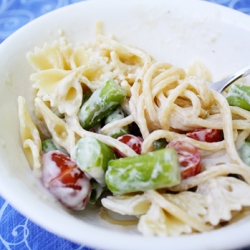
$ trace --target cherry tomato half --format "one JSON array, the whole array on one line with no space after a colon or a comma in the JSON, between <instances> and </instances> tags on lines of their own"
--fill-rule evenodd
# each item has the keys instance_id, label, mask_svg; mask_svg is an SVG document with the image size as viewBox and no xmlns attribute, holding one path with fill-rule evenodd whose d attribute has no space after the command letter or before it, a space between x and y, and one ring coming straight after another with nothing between
<instances>
[{"instance_id":1,"label":"cherry tomato half","mask_svg":"<svg viewBox=\"0 0 250 250\"><path fill-rule=\"evenodd\" d=\"M184 141L172 141L166 146L169 148L174 148L178 154L180 165L182 179L185 179L189 177L197 175L201 170L201 157L199 152L196 147L195 147L189 143Z\"/></svg>"},{"instance_id":2,"label":"cherry tomato half","mask_svg":"<svg viewBox=\"0 0 250 250\"><path fill-rule=\"evenodd\" d=\"M62 204L71 209L76 210L83 210L88 202L90 197L91 191L91 187L89 179L85 176L84 172L80 170L74 162L66 155L58 151L50 151L42 155L42 181L44 185Z\"/></svg>"},{"instance_id":3,"label":"cherry tomato half","mask_svg":"<svg viewBox=\"0 0 250 250\"><path fill-rule=\"evenodd\" d=\"M196 129L195 131L187 133L186 135L191 138L199 141L208 142L218 142L223 140L223 132L222 130L214 129L204 128L206 129Z\"/></svg>"},{"instance_id":4,"label":"cherry tomato half","mask_svg":"<svg viewBox=\"0 0 250 250\"><path fill-rule=\"evenodd\" d=\"M128 134L121 136L116 139L120 141L127 145L134 150L137 154L141 154L142 150L142 146L143 140L141 137L132 135L131 134ZM117 157L124 158L122 157L127 157L124 154L117 149L114 149L115 154L116 152Z\"/></svg>"}]
</instances>

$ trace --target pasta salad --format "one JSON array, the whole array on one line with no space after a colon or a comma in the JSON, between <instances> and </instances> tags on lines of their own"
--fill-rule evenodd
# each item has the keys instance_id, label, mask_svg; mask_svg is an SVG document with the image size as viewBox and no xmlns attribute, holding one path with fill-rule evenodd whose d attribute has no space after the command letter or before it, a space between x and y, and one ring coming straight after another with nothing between
<instances>
[{"instance_id":1,"label":"pasta salad","mask_svg":"<svg viewBox=\"0 0 250 250\"><path fill-rule=\"evenodd\" d=\"M107 218L107 209L120 214L134 216L135 220L127 222L135 223L139 231L144 235L169 236L209 231L234 222L250 211L250 161L249 153L250 143L248 139L250 131L250 91L248 86L234 85L228 92L226 97L209 89L206 83L209 75L204 68L200 72L198 66L188 71L165 62L158 62L145 52L137 48L122 44L114 39L98 34L93 44L74 46L63 38L28 53L26 58L35 71L30 77L35 94L34 102L35 116L28 113L24 97L18 96L18 107L21 139L25 155L35 175L40 178L44 186L67 208L75 210L83 210L87 204L95 204L101 200L103 218ZM110 223L118 223L126 225L126 221L119 221L109 218Z\"/></svg>"}]
</instances>

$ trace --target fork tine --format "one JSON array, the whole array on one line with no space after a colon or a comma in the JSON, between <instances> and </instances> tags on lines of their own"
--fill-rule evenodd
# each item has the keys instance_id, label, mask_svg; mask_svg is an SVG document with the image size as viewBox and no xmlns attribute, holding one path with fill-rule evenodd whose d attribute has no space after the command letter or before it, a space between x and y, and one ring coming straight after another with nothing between
<instances>
[{"instance_id":1,"label":"fork tine","mask_svg":"<svg viewBox=\"0 0 250 250\"><path fill-rule=\"evenodd\" d=\"M222 80L214 83L208 82L207 83L207 84L209 87L217 92L222 93L225 89L226 88L234 82L239 79L243 77L245 77L250 74L250 65L247 66L233 74Z\"/></svg>"}]
</instances>

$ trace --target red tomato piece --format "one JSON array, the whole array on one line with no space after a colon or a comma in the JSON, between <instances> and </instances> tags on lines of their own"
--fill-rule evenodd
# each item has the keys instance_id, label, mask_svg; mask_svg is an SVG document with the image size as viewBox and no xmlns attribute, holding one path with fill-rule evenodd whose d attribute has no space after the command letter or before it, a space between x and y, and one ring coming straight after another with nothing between
<instances>
[{"instance_id":1,"label":"red tomato piece","mask_svg":"<svg viewBox=\"0 0 250 250\"><path fill-rule=\"evenodd\" d=\"M178 155L180 164L181 174L182 179L185 179L189 177L197 175L201 170L201 157L199 152L196 147L195 147L189 143L184 141L171 141L167 146L167 147L175 149Z\"/></svg>"},{"instance_id":2,"label":"red tomato piece","mask_svg":"<svg viewBox=\"0 0 250 250\"><path fill-rule=\"evenodd\" d=\"M91 191L91 187L89 179L85 176L84 172L80 170L74 162L66 155L58 151L50 151L42 155L42 181L44 185L62 204L68 208L75 210L83 210L88 202L90 197Z\"/></svg>"},{"instance_id":3,"label":"red tomato piece","mask_svg":"<svg viewBox=\"0 0 250 250\"><path fill-rule=\"evenodd\" d=\"M199 141L208 142L218 142L223 140L223 132L222 130L214 129L204 128L206 129L196 129L195 131L187 133L186 135L191 138Z\"/></svg>"},{"instance_id":4,"label":"red tomato piece","mask_svg":"<svg viewBox=\"0 0 250 250\"><path fill-rule=\"evenodd\" d=\"M142 152L142 147L143 139L141 137L132 135L131 134L128 134L121 136L116 139L118 140L129 146L131 148L138 154L141 154ZM126 157L124 154L117 149L114 149L115 154L116 152L117 157L123 158Z\"/></svg>"}]
</instances>

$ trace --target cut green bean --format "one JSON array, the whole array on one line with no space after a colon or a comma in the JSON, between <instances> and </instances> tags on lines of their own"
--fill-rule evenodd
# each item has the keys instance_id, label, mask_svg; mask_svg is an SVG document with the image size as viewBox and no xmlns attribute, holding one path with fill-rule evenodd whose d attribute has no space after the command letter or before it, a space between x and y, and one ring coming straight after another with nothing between
<instances>
[{"instance_id":1,"label":"cut green bean","mask_svg":"<svg viewBox=\"0 0 250 250\"><path fill-rule=\"evenodd\" d=\"M153 142L154 150L158 150L166 148L167 144L167 143L166 139L162 139L164 138L160 139L159 139Z\"/></svg>"},{"instance_id":2,"label":"cut green bean","mask_svg":"<svg viewBox=\"0 0 250 250\"><path fill-rule=\"evenodd\" d=\"M250 86L234 85L232 85L228 92L227 96L226 98L230 106L237 106L241 108L246 110L250 110Z\"/></svg>"},{"instance_id":3,"label":"cut green bean","mask_svg":"<svg viewBox=\"0 0 250 250\"><path fill-rule=\"evenodd\" d=\"M123 119L125 116L125 115L121 107L122 106L117 106L110 115L106 117L105 121L105 125L106 124L110 123L114 121Z\"/></svg>"},{"instance_id":4,"label":"cut green bean","mask_svg":"<svg viewBox=\"0 0 250 250\"><path fill-rule=\"evenodd\" d=\"M127 130L125 126L124 128L119 128L115 129L110 133L108 135L113 138L117 138L126 134L128 134L128 128Z\"/></svg>"},{"instance_id":5,"label":"cut green bean","mask_svg":"<svg viewBox=\"0 0 250 250\"><path fill-rule=\"evenodd\" d=\"M90 180L92 189L90 198L89 203L91 204L95 204L96 202L100 197L104 189L103 185L101 185L93 179Z\"/></svg>"},{"instance_id":6,"label":"cut green bean","mask_svg":"<svg viewBox=\"0 0 250 250\"><path fill-rule=\"evenodd\" d=\"M91 91L87 91L83 93L82 104L81 106L91 97L92 93Z\"/></svg>"},{"instance_id":7,"label":"cut green bean","mask_svg":"<svg viewBox=\"0 0 250 250\"><path fill-rule=\"evenodd\" d=\"M75 152L76 158L76 162L79 168L86 173L92 178L96 180L101 185L105 186L105 177L104 177L106 169L107 169L108 163L111 159L115 159L115 155L113 149L112 149L108 146L102 142L92 137L84 137L79 140L76 145Z\"/></svg>"},{"instance_id":8,"label":"cut green bean","mask_svg":"<svg viewBox=\"0 0 250 250\"><path fill-rule=\"evenodd\" d=\"M179 184L181 180L179 161L178 156L176 152L173 148L168 148L132 157L122 158L110 161L105 176L106 183L109 190L115 194L121 194L141 191L152 190L174 186Z\"/></svg>"},{"instance_id":9,"label":"cut green bean","mask_svg":"<svg viewBox=\"0 0 250 250\"><path fill-rule=\"evenodd\" d=\"M118 106L110 115L106 117L105 122L105 124L111 123L115 121L121 120L121 119L125 118L125 114L121 107L122 106ZM128 126L125 126L121 128L116 128L111 131L108 135L114 138L118 138L118 137L123 135L125 134L129 134L129 130Z\"/></svg>"},{"instance_id":10,"label":"cut green bean","mask_svg":"<svg viewBox=\"0 0 250 250\"><path fill-rule=\"evenodd\" d=\"M58 150L58 149L55 144L53 140L51 139L47 139L43 141L42 144L42 152L45 153L46 153L53 150Z\"/></svg>"},{"instance_id":11,"label":"cut green bean","mask_svg":"<svg viewBox=\"0 0 250 250\"><path fill-rule=\"evenodd\" d=\"M243 162L249 166L250 166L250 140L246 139L242 146L237 150L239 155Z\"/></svg>"},{"instance_id":12,"label":"cut green bean","mask_svg":"<svg viewBox=\"0 0 250 250\"><path fill-rule=\"evenodd\" d=\"M53 150L57 150L63 153L68 155L68 153L65 149L61 147L52 139L47 139L43 141L42 144L42 152L45 153L46 153Z\"/></svg>"},{"instance_id":13,"label":"cut green bean","mask_svg":"<svg viewBox=\"0 0 250 250\"><path fill-rule=\"evenodd\" d=\"M85 129L90 129L93 127L105 117L111 113L119 104L126 96L126 91L115 82L114 80L110 79L94 92L91 96L82 106L78 114L80 125Z\"/></svg>"}]
</instances>

